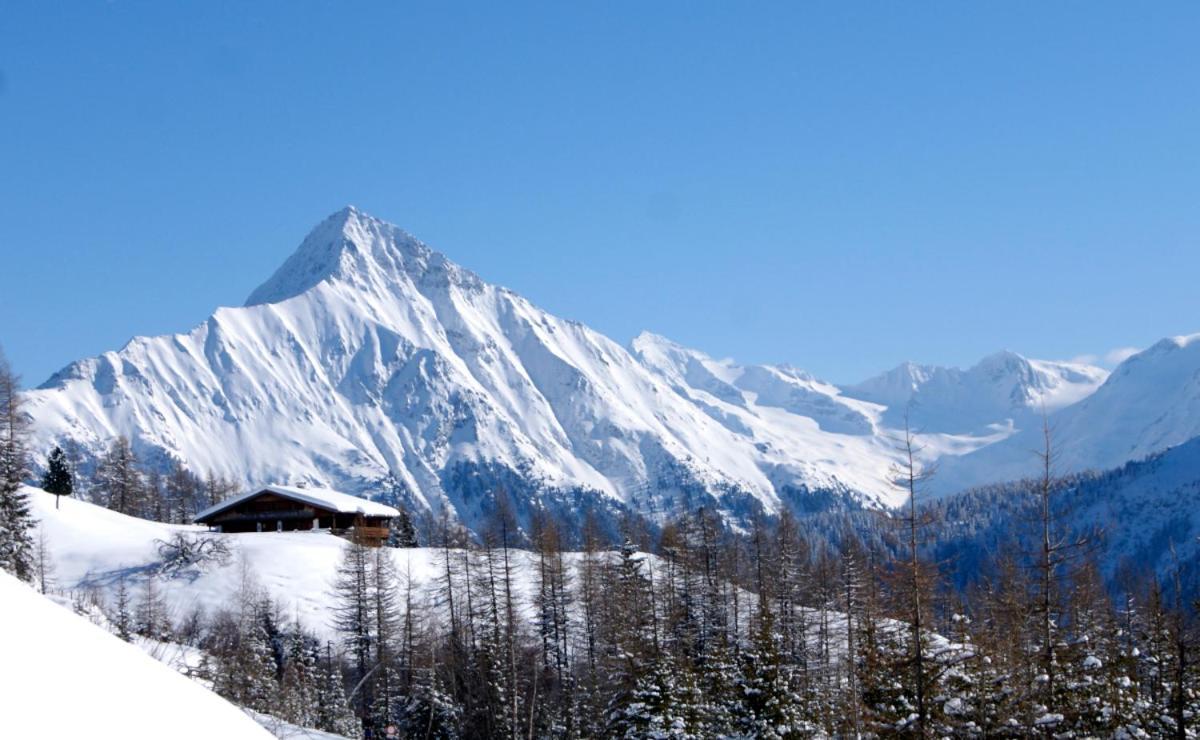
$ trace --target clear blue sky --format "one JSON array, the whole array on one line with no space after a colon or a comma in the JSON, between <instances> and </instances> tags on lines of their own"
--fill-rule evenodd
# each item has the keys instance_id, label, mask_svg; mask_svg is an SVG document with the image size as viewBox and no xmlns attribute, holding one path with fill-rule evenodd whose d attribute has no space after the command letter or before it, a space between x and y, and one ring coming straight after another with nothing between
<instances>
[{"instance_id":1,"label":"clear blue sky","mask_svg":"<svg viewBox=\"0 0 1200 740\"><path fill-rule=\"evenodd\" d=\"M582 321L624 342L645 328L709 352L750 362L790 362L834 381L854 381L906 359L964 365L1002 347L1049 359L1094 354L1200 328L1200 4L1068 2L1044 3L458 3L10 2L0 16L0 340L13 364L35 385L70 360L121 346L130 336L188 330L219 305L237 305L293 251L310 227L348 202L398 224L492 282L508 285L554 313Z\"/></svg>"}]
</instances>

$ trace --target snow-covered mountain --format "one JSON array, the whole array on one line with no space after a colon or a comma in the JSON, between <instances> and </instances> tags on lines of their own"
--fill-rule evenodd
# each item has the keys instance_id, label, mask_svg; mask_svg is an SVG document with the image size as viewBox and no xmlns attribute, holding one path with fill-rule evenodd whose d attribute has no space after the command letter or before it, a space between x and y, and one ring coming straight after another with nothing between
<instances>
[{"instance_id":1,"label":"snow-covered mountain","mask_svg":"<svg viewBox=\"0 0 1200 740\"><path fill-rule=\"evenodd\" d=\"M730 511L756 501L775 511L783 488L846 492L872 502L893 503L897 493L884 479L890 455L860 411L852 429L845 423L828 432L806 416L779 408L788 425L761 436L731 424L685 395L619 344L578 323L551 316L509 290L490 285L394 226L347 207L318 226L280 269L239 308L222 308L188 334L134 339L120 350L73 363L29 395L39 449L71 439L95 455L118 433L130 436L143 459L179 458L195 471L215 471L249 484L270 481L319 483L355 491L377 491L391 473L417 504L449 505L470 523L481 514L482 492L502 483L515 496L538 497L550 492L565 502L593 500L655 513L682 505L681 496L718 495ZM788 440L794 428L813 448Z\"/></svg>"},{"instance_id":2,"label":"snow-covered mountain","mask_svg":"<svg viewBox=\"0 0 1200 740\"><path fill-rule=\"evenodd\" d=\"M905 410L910 414L910 423L924 431L956 434L979 433L996 423L1010 423L1018 429L1040 419L1043 411L1051 412L1079 401L1094 392L1109 375L1101 368L1081 364L1031 360L1008 350L986 357L968 370L905 363L877 377L842 389L846 395L888 406L885 421L894 426L902 425Z\"/></svg>"},{"instance_id":3,"label":"snow-covered mountain","mask_svg":"<svg viewBox=\"0 0 1200 740\"><path fill-rule=\"evenodd\" d=\"M908 365L859 385L840 388L788 366L739 366L643 333L627 348L577 322L552 316L511 291L485 282L396 227L347 207L318 225L280 269L238 308L221 308L187 334L134 338L123 349L73 363L30 394L37 452L68 441L87 456L97 456L118 433L129 436L142 459L161 464L174 457L199 473L211 471L250 484L305 483L370 494L396 491L411 505L450 508L473 526L490 506L488 492L502 486L525 511L540 504L567 516L597 505L611 514L626 508L653 517L706 502L735 518L760 505L769 511L846 498L870 505L899 504L904 494L888 481L896 457L895 432L908 407L929 457L968 454L1027 428L1038 413L1087 397L1105 377L1098 368L1032 360L1003 352L966 371Z\"/></svg>"},{"instance_id":4,"label":"snow-covered mountain","mask_svg":"<svg viewBox=\"0 0 1200 740\"><path fill-rule=\"evenodd\" d=\"M1200 334L1167 338L1122 362L1093 394L1048 415L1059 473L1110 469L1180 444L1200 435ZM1035 473L1034 451L1043 448L1040 420L1003 441L962 458L943 461L937 489L946 492L994 481L1018 479Z\"/></svg>"}]
</instances>

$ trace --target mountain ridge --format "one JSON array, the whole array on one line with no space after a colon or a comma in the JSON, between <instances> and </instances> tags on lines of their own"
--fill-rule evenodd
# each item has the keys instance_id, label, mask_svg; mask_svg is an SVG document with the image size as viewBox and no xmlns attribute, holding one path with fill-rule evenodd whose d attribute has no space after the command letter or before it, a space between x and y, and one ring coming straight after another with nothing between
<instances>
[{"instance_id":1,"label":"mountain ridge","mask_svg":"<svg viewBox=\"0 0 1200 740\"><path fill-rule=\"evenodd\" d=\"M220 472L244 484L304 482L370 494L388 493L420 508L448 509L472 526L484 516L490 491L503 484L527 507L604 504L660 519L679 506L711 505L736 522L759 508L773 514L814 490L846 495L866 506L889 506L903 500L888 474L895 461L896 404L881 404L867 383L839 387L790 366L737 365L645 332L624 346L580 323L555 317L508 289L490 284L406 232L349 205L317 224L295 252L237 308L220 308L187 333L132 339L123 349L71 363L30 395L37 450L70 440L94 458L117 433L130 436L141 456L157 463L176 458L195 470ZM1006 403L1024 413L1038 393L1092 394L1103 370L999 353L966 371L928 367L916 395L936 376L968 384L996 391L961 424L933 425L922 434L929 458L970 453L1020 431Z\"/></svg>"}]
</instances>

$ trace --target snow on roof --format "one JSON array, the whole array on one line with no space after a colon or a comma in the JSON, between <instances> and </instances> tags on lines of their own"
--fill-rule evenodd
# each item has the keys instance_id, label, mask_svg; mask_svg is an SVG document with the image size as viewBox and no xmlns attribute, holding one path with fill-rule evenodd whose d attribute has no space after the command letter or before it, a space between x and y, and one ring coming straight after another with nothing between
<instances>
[{"instance_id":1,"label":"snow on roof","mask_svg":"<svg viewBox=\"0 0 1200 740\"><path fill-rule=\"evenodd\" d=\"M199 522L265 492L341 513L357 513L365 516L382 517L399 517L399 510L389 506L330 489L276 485L268 485L255 488L221 502L196 514L193 521Z\"/></svg>"}]
</instances>

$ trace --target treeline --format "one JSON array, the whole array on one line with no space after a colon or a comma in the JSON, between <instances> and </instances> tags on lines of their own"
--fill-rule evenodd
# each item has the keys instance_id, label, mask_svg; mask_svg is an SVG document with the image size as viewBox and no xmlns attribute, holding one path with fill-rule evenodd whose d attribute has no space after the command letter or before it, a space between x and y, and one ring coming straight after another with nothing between
<instances>
[{"instance_id":1,"label":"treeline","mask_svg":"<svg viewBox=\"0 0 1200 740\"><path fill-rule=\"evenodd\" d=\"M998 737L1189 737L1195 733L1200 701L1200 667L1194 609L1150 576L1118 592L1105 585L1089 538L1065 531L1055 499L1064 490L1046 470L1020 494L1031 501L1035 547L1001 546L988 556L987 575L965 590L954 587L947 573L954 565L928 558L940 529L929 508L918 506L923 472L912 462L897 477L913 493L908 507L877 521L870 531L890 530L887 546L852 529L838 534L838 548L809 541L803 524L789 515L759 520L750 532L732 533L708 510L685 513L653 534L631 520L623 547L613 552L592 524L585 524L582 552L566 553L553 519L537 519L529 532L518 531L509 505L498 496L480 543L446 518L431 532L436 572L420 583L398 568L395 550L348 545L336 576L338 664L349 705L364 737L605 737L800 737L833 736ZM274 675L279 686L287 664L277 659Z\"/></svg>"},{"instance_id":2,"label":"treeline","mask_svg":"<svg viewBox=\"0 0 1200 740\"><path fill-rule=\"evenodd\" d=\"M169 459L164 473L160 465L144 465L137 456L128 438L119 435L95 462L89 474L82 474L81 456L77 450L65 451L57 446L49 455L44 466L43 488L57 495L71 495L128 515L169 523L188 523L197 512L221 501L238 492L237 483L210 471L203 477L189 469L179 460Z\"/></svg>"},{"instance_id":3,"label":"treeline","mask_svg":"<svg viewBox=\"0 0 1200 740\"><path fill-rule=\"evenodd\" d=\"M950 587L938 563L869 546L850 532L842 532L842 550L812 549L799 522L787 515L736 536L704 509L679 518L651 537L631 523L626 543L614 552L588 530L583 552L563 552L555 524L541 521L527 535L534 549L515 549L514 521L501 500L481 543L445 519L419 579L407 570L402 550L347 545L333 581L337 642L323 644L256 588L245 586L229 608L212 616L189 614L159 638L185 642L205 650L201 675L229 699L296 723L361 737L447 738L657 738L865 736L978 737L1192 736L1200 707L1196 629L1187 605L1166 599L1153 578L1130 592L1110 593L1084 551L1052 536L1044 553L996 552L995 575L964 594ZM915 518L895 517L897 537L914 542L928 522L917 509ZM134 604L130 613L156 613Z\"/></svg>"}]
</instances>

